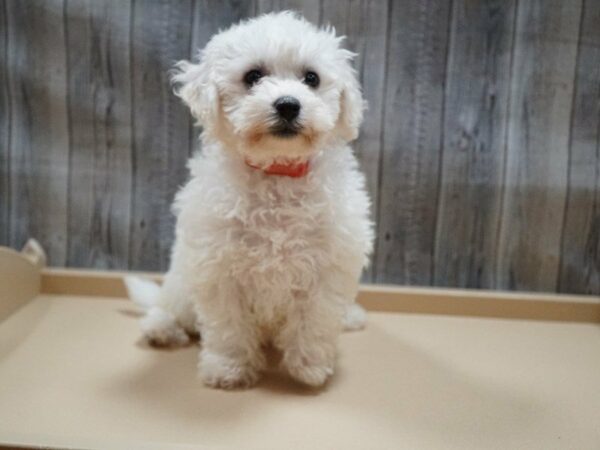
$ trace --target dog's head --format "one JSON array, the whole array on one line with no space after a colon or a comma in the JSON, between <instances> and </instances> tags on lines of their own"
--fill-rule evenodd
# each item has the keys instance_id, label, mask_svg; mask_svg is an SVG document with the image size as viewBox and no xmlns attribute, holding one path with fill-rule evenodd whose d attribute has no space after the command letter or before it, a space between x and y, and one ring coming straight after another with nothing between
<instances>
[{"instance_id":1,"label":"dog's head","mask_svg":"<svg viewBox=\"0 0 600 450\"><path fill-rule=\"evenodd\" d=\"M199 63L179 62L173 77L176 86L176 93L188 105L209 138L220 140L227 148L233 148L255 164L267 164L278 160L305 159L336 140L347 142L356 139L365 104L351 63L354 53L339 47L343 38L335 36L335 31L330 27L319 29L293 13L284 12L265 15L243 22L215 35L200 53Z\"/></svg>"}]
</instances>

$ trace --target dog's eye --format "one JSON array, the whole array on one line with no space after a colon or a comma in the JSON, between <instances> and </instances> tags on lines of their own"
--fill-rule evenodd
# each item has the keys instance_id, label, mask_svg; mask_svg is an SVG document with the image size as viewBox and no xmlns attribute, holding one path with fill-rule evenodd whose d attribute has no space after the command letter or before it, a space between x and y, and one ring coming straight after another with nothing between
<instances>
[{"instance_id":1,"label":"dog's eye","mask_svg":"<svg viewBox=\"0 0 600 450\"><path fill-rule=\"evenodd\" d=\"M304 83L311 87L315 88L319 86L320 81L319 77L315 72L309 71L307 71L304 78Z\"/></svg>"},{"instance_id":2,"label":"dog's eye","mask_svg":"<svg viewBox=\"0 0 600 450\"><path fill-rule=\"evenodd\" d=\"M263 74L261 70L257 69L255 69L248 71L244 76L244 83L249 87L250 87L257 83L263 76Z\"/></svg>"}]
</instances>

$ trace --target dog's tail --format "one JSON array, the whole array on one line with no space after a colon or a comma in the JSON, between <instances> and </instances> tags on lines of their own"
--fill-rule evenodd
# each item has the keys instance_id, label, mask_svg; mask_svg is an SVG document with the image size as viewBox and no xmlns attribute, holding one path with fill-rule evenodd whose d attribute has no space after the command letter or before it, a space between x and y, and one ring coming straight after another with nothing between
<instances>
[{"instance_id":1,"label":"dog's tail","mask_svg":"<svg viewBox=\"0 0 600 450\"><path fill-rule=\"evenodd\" d=\"M158 305L160 296L160 286L154 281L143 279L138 276L125 276L124 281L128 294L129 298L146 311Z\"/></svg>"}]
</instances>

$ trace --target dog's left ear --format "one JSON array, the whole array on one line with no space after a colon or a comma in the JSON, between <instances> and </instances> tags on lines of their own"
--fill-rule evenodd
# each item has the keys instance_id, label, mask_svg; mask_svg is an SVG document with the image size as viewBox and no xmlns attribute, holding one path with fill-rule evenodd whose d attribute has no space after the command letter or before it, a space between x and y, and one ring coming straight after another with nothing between
<instances>
[{"instance_id":1,"label":"dog's left ear","mask_svg":"<svg viewBox=\"0 0 600 450\"><path fill-rule=\"evenodd\" d=\"M363 98L360 86L357 80L355 71L350 66L350 61L347 61L348 67L343 82L342 90L340 96L340 105L339 128L341 137L348 142L355 140L358 136L359 128L363 119L363 113L366 108L366 103Z\"/></svg>"},{"instance_id":2,"label":"dog's left ear","mask_svg":"<svg viewBox=\"0 0 600 450\"><path fill-rule=\"evenodd\" d=\"M199 64L195 64L188 61L181 61L177 63L172 73L171 79L175 89L175 94L183 100L186 105L190 108L192 114L198 121L201 126L208 127L213 123L218 111L218 107L219 99L217 89L214 83L210 81L210 75L208 65L204 57Z\"/></svg>"}]
</instances>

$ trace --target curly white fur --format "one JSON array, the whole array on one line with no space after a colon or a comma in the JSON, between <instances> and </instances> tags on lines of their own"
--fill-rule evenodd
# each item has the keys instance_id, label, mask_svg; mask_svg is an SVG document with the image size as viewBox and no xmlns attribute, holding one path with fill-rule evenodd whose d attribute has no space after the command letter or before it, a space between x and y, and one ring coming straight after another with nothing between
<instances>
[{"instance_id":1,"label":"curly white fur","mask_svg":"<svg viewBox=\"0 0 600 450\"><path fill-rule=\"evenodd\" d=\"M202 152L190 160L191 179L176 196L174 210L177 216L176 236L170 269L161 288L133 277L126 280L132 298L148 310L141 327L148 338L161 345L186 343L188 333L201 332L200 374L207 385L226 388L251 385L257 381L266 363L261 347L269 343L282 351L282 364L292 377L309 385L320 386L334 371L336 340L341 328L360 329L365 321L364 311L354 303L360 274L367 261L374 239L364 178L347 143L356 137L365 106L350 61L354 54L339 47L341 40L331 28L319 29L290 12L266 15L241 23L213 37L200 55L199 63L181 62L174 77L178 93L203 127ZM268 131L273 124L273 102L282 95L293 95L301 102L299 135L289 138L276 137ZM266 167L274 162L283 163L309 161L310 171L301 179L268 174L245 163ZM250 87L243 83L244 72L259 66L266 74L256 85ZM315 90L302 82L305 70L318 72L322 83Z\"/></svg>"}]
</instances>

